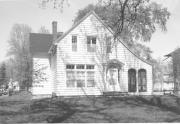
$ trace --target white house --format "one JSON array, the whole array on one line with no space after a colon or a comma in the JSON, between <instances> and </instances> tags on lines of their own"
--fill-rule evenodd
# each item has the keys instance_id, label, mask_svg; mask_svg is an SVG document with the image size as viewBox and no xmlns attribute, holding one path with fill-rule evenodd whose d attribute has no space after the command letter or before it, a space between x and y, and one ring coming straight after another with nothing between
<instances>
[{"instance_id":1,"label":"white house","mask_svg":"<svg viewBox=\"0 0 180 124\"><path fill-rule=\"evenodd\" d=\"M30 49L32 53L34 66L38 64L38 67L33 66L36 68L46 66L43 76L47 78L39 83L33 82L32 93L35 95L46 95L50 94L55 93L60 96L66 96L89 95L101 95L106 92L124 92L135 95L152 95L152 65L143 59L134 54L120 39L114 40L113 37L113 32L94 12L90 12L83 18L65 33L57 33L57 23L53 21L53 34L31 34L30 37L31 48Z\"/></svg>"}]
</instances>

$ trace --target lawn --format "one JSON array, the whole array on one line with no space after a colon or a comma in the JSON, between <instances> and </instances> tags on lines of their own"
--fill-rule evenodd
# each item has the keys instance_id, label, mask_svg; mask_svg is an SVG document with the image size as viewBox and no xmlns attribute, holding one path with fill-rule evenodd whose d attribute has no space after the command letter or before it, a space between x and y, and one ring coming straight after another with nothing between
<instances>
[{"instance_id":1,"label":"lawn","mask_svg":"<svg viewBox=\"0 0 180 124\"><path fill-rule=\"evenodd\" d=\"M171 96L155 97L151 96L147 97L92 97L58 98L54 100L48 99L34 100L30 100L31 95L27 93L20 94L8 97L0 97L0 123L41 123L41 122L45 123L49 122L54 123L67 122L88 122L92 123L99 122L103 123L106 122L132 122L130 123L137 122L180 122L180 103L178 98Z\"/></svg>"}]
</instances>

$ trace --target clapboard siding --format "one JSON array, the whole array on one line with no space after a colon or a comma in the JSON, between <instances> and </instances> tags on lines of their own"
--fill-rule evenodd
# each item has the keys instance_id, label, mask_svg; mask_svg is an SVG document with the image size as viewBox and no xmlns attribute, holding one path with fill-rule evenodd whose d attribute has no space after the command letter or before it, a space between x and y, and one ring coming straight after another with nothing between
<instances>
[{"instance_id":1,"label":"clapboard siding","mask_svg":"<svg viewBox=\"0 0 180 124\"><path fill-rule=\"evenodd\" d=\"M102 65L104 62L101 55L102 55L104 51L105 50L100 48L104 47L104 41L103 37L106 36L113 36L111 32L92 14L91 14L76 27L71 31L62 39L60 41L57 46L56 69L56 83L55 85L56 89L56 93L59 95L65 96L80 95L101 95L105 88L105 86L102 73L103 72ZM121 79L120 77L121 83L121 91L127 92L128 90L128 69L132 68L136 69L136 73L140 69L146 69L147 73L147 92L143 93L139 93L142 94L148 94L147 95L152 93L152 66L141 60L133 54L120 42L118 42L117 46L117 50L114 46L112 52L109 56L109 59L117 59L121 62L124 63L123 67L121 71ZM66 64L94 64L95 66L95 75L96 75L95 79L96 83L97 83L95 88L67 88L66 85ZM97 40L97 48L95 53L91 53L87 52L86 40L86 36L88 36L89 35L95 35L98 37ZM76 35L77 37L77 52L73 52L72 49L72 43L71 39L72 35Z\"/></svg>"},{"instance_id":2,"label":"clapboard siding","mask_svg":"<svg viewBox=\"0 0 180 124\"><path fill-rule=\"evenodd\" d=\"M94 18L95 17L91 16L90 17L86 19L78 26L73 30L65 37L62 39L58 45L57 50L57 81L58 83L57 88L58 86L57 94L62 95L98 95L102 94L103 89L102 84L102 80L100 72L98 71L99 69L99 62L96 62L96 53L91 53L87 52L86 40L86 36L89 35L96 35L98 34L95 28L92 24L90 19ZM95 66L95 75L96 75L95 79L96 83L96 87L92 88L67 88L66 85L66 64L94 64ZM72 43L71 39L72 35L77 35L77 52L72 52Z\"/></svg>"}]
</instances>

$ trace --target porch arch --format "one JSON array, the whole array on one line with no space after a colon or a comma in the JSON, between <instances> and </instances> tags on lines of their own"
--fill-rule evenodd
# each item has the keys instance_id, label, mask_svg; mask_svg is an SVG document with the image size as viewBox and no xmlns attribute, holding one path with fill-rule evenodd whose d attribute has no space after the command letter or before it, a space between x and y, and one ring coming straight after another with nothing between
<instances>
[{"instance_id":1,"label":"porch arch","mask_svg":"<svg viewBox=\"0 0 180 124\"><path fill-rule=\"evenodd\" d=\"M131 92L136 92L137 87L136 86L136 70L132 68L128 70L128 91Z\"/></svg>"},{"instance_id":2,"label":"porch arch","mask_svg":"<svg viewBox=\"0 0 180 124\"><path fill-rule=\"evenodd\" d=\"M147 74L146 69L139 69L138 72L138 86L139 92L146 92L147 90Z\"/></svg>"},{"instance_id":3,"label":"porch arch","mask_svg":"<svg viewBox=\"0 0 180 124\"><path fill-rule=\"evenodd\" d=\"M107 89L105 90L110 91L120 91L121 87L120 86L121 74L121 70L124 64L118 60L116 59L111 59L113 60L109 60L106 65L106 85Z\"/></svg>"},{"instance_id":4,"label":"porch arch","mask_svg":"<svg viewBox=\"0 0 180 124\"><path fill-rule=\"evenodd\" d=\"M112 59L108 61L107 64L107 70L110 68L116 68L121 69L124 64L125 63L123 63L116 59Z\"/></svg>"}]
</instances>

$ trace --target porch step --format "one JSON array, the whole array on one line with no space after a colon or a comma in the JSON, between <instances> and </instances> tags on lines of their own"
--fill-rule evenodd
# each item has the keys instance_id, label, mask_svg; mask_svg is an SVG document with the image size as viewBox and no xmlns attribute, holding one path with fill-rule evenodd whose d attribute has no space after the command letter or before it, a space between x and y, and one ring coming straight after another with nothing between
<instances>
[{"instance_id":1,"label":"porch step","mask_svg":"<svg viewBox=\"0 0 180 124\"><path fill-rule=\"evenodd\" d=\"M103 95L106 96L128 96L129 95L128 92L122 92L113 91L109 92L103 92Z\"/></svg>"}]
</instances>

